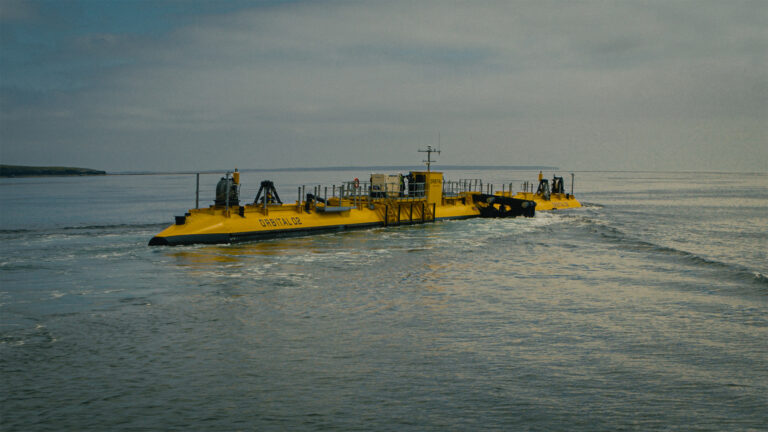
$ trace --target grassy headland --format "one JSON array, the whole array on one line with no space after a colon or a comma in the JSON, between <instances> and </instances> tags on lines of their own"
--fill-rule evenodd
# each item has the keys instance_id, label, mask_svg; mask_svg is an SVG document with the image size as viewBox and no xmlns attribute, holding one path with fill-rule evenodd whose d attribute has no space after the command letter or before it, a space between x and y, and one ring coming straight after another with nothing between
<instances>
[{"instance_id":1,"label":"grassy headland","mask_svg":"<svg viewBox=\"0 0 768 432\"><path fill-rule=\"evenodd\" d=\"M7 165L0 165L0 177L44 176L72 176L95 175L106 175L105 171L96 170L84 168L68 167L41 167L29 166Z\"/></svg>"}]
</instances>

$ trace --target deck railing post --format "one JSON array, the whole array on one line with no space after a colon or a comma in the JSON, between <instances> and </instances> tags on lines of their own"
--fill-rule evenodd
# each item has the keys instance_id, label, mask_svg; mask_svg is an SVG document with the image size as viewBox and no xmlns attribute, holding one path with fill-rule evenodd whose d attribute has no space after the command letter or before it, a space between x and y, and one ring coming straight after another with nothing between
<instances>
[{"instance_id":1,"label":"deck railing post","mask_svg":"<svg viewBox=\"0 0 768 432\"><path fill-rule=\"evenodd\" d=\"M196 192L195 205L195 209L198 209L199 207L199 191L200 181L199 183L200 177L200 173L197 173L196 176Z\"/></svg>"},{"instance_id":2,"label":"deck railing post","mask_svg":"<svg viewBox=\"0 0 768 432\"><path fill-rule=\"evenodd\" d=\"M571 196L573 196L574 192L574 182L575 178L574 173L571 173L572 180L571 185Z\"/></svg>"},{"instance_id":3,"label":"deck railing post","mask_svg":"<svg viewBox=\"0 0 768 432\"><path fill-rule=\"evenodd\" d=\"M229 204L230 186L229 177L230 173L228 171L226 174L226 188L225 209L225 215L228 216L229 214Z\"/></svg>"},{"instance_id":4,"label":"deck railing post","mask_svg":"<svg viewBox=\"0 0 768 432\"><path fill-rule=\"evenodd\" d=\"M263 212L266 216L267 214L267 195L268 193L266 189L268 188L265 188L263 198L263 206L262 204Z\"/></svg>"}]
</instances>

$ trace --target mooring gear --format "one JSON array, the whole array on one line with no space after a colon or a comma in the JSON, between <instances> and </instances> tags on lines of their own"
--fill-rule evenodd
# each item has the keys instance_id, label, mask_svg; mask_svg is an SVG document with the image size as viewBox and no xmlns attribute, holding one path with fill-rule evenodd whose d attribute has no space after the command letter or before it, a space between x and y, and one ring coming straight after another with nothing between
<instances>
[{"instance_id":1,"label":"mooring gear","mask_svg":"<svg viewBox=\"0 0 768 432\"><path fill-rule=\"evenodd\" d=\"M545 200L549 200L550 198L550 190L549 183L547 179L542 179L539 183L536 194L540 196Z\"/></svg>"},{"instance_id":2,"label":"mooring gear","mask_svg":"<svg viewBox=\"0 0 768 432\"><path fill-rule=\"evenodd\" d=\"M552 193L564 193L564 185L563 178L561 177L553 176L552 185Z\"/></svg>"},{"instance_id":3,"label":"mooring gear","mask_svg":"<svg viewBox=\"0 0 768 432\"><path fill-rule=\"evenodd\" d=\"M255 198L254 203L259 204L264 204L265 202L268 204L282 204L276 189L273 182L268 180L266 180L261 182L260 187Z\"/></svg>"}]
</instances>

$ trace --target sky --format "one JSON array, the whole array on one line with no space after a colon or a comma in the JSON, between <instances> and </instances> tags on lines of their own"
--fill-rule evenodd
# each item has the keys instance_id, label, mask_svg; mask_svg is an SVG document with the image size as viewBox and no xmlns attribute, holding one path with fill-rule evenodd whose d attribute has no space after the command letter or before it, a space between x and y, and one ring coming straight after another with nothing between
<instances>
[{"instance_id":1,"label":"sky","mask_svg":"<svg viewBox=\"0 0 768 432\"><path fill-rule=\"evenodd\" d=\"M421 0L356 1L72 0L40 1L0 0L0 161L4 164L74 166L119 171L169 171L329 166L416 165L424 158L415 150L440 143L438 165L547 165L572 170L660 170L766 172L768 167L768 1L548 1L481 1Z\"/></svg>"}]
</instances>

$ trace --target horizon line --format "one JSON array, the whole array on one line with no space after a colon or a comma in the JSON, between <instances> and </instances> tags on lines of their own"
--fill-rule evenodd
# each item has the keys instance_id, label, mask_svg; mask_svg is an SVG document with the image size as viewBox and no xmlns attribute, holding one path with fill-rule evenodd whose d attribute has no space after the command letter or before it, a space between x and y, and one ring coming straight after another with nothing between
<instances>
[{"instance_id":1,"label":"horizon line","mask_svg":"<svg viewBox=\"0 0 768 432\"><path fill-rule=\"evenodd\" d=\"M362 165L360 166L338 166L316 167L292 167L270 168L250 168L238 169L238 172L269 172L328 171L379 170L427 170L423 165ZM520 165L516 166L512 165L441 165L439 169L434 169L433 171L462 169L491 170L558 170L559 167L536 165ZM220 170L214 169L212 170L151 171L121 171L111 172L107 171L108 175L173 174L210 174L226 172L233 170Z\"/></svg>"}]
</instances>

